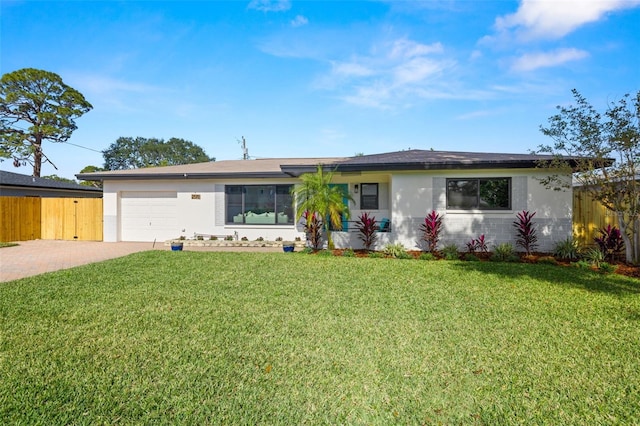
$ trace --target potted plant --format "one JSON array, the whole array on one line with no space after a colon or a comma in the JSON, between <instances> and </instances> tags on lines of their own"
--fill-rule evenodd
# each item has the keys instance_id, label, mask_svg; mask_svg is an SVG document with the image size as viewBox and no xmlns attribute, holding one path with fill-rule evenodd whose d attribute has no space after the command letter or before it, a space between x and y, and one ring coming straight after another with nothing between
<instances>
[{"instance_id":1,"label":"potted plant","mask_svg":"<svg viewBox=\"0 0 640 426\"><path fill-rule=\"evenodd\" d=\"M171 244L171 250L174 251L182 251L183 249L183 241L179 240L177 241L172 241Z\"/></svg>"},{"instance_id":2,"label":"potted plant","mask_svg":"<svg viewBox=\"0 0 640 426\"><path fill-rule=\"evenodd\" d=\"M282 246L284 252L294 252L295 247L295 243L290 241L285 241Z\"/></svg>"}]
</instances>

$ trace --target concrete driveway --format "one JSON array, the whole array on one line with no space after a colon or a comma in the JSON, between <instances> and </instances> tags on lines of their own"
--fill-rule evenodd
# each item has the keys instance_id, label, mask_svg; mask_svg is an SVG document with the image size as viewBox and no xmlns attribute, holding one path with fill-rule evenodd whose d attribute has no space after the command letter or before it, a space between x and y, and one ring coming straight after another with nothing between
<instances>
[{"instance_id":1,"label":"concrete driveway","mask_svg":"<svg viewBox=\"0 0 640 426\"><path fill-rule=\"evenodd\" d=\"M4 282L57 270L64 269L123 256L136 252L154 249L153 243L129 242L121 242L111 243L87 241L35 240L30 241L19 241L19 246L0 248L0 282ZM155 249L169 249L161 244L156 243Z\"/></svg>"},{"instance_id":2,"label":"concrete driveway","mask_svg":"<svg viewBox=\"0 0 640 426\"><path fill-rule=\"evenodd\" d=\"M110 242L45 240L34 240L30 241L19 241L19 246L0 248L0 282L4 282L54 271L124 256L132 253L149 250L171 250L162 242L158 243L144 242ZM279 248L225 247L194 247L190 246L183 249L187 251L258 251L262 252L277 251L283 251Z\"/></svg>"}]
</instances>

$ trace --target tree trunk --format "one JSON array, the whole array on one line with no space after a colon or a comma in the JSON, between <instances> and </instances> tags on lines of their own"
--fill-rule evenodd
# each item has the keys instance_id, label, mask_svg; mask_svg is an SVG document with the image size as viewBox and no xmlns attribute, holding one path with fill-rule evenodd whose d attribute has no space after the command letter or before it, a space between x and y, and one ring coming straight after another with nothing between
<instances>
[{"instance_id":1,"label":"tree trunk","mask_svg":"<svg viewBox=\"0 0 640 426\"><path fill-rule=\"evenodd\" d=\"M40 136L36 136L36 141L33 145L34 150L33 177L41 177L42 149L42 142Z\"/></svg>"},{"instance_id":2,"label":"tree trunk","mask_svg":"<svg viewBox=\"0 0 640 426\"><path fill-rule=\"evenodd\" d=\"M625 260L627 263L636 264L640 263L639 254L640 248L638 242L640 238L640 220L632 218L628 223L625 220L623 212L617 212L617 217L620 228L621 234L625 247Z\"/></svg>"},{"instance_id":3,"label":"tree trunk","mask_svg":"<svg viewBox=\"0 0 640 426\"><path fill-rule=\"evenodd\" d=\"M640 218L636 218L632 223L633 228L634 226L635 231L633 237L635 240L633 243L633 250L631 263L636 264L636 265L640 264Z\"/></svg>"}]
</instances>

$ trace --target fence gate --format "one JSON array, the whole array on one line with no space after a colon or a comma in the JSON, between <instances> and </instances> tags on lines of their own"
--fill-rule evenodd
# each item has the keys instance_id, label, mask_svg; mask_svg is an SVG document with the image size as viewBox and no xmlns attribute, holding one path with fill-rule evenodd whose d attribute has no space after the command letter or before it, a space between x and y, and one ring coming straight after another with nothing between
<instances>
[{"instance_id":1,"label":"fence gate","mask_svg":"<svg viewBox=\"0 0 640 426\"><path fill-rule=\"evenodd\" d=\"M21 241L35 239L100 241L103 239L103 200L99 198L49 198L27 197L0 197L0 241Z\"/></svg>"}]
</instances>

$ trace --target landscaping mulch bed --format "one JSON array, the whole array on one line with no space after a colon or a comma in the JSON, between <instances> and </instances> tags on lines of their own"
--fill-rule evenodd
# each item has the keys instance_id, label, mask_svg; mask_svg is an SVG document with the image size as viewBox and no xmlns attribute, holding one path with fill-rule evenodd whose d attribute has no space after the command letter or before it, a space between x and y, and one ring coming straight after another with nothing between
<instances>
[{"instance_id":1,"label":"landscaping mulch bed","mask_svg":"<svg viewBox=\"0 0 640 426\"><path fill-rule=\"evenodd\" d=\"M610 262L616 266L615 273L617 274L640 279L640 266L628 264L620 261ZM520 255L522 262L528 263L538 263L538 260L542 257L554 257L548 253L534 253L528 256L524 255ZM473 253L481 261L489 261L492 253ZM364 258L369 256L369 252L365 250L353 250L356 257ZM556 259L558 265L567 267L571 266L571 262L563 260ZM406 251L417 260L423 252L421 251ZM345 250L346 249L334 249L332 253L336 256L342 256ZM462 259L463 254L461 254L461 261Z\"/></svg>"}]
</instances>

